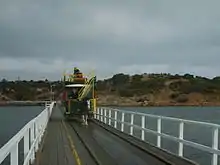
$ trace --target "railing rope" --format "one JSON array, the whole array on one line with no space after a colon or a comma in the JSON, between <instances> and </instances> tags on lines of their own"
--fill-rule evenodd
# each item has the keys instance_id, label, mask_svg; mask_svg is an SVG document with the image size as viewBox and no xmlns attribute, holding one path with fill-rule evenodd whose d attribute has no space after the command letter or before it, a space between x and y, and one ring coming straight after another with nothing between
<instances>
[{"instance_id":1,"label":"railing rope","mask_svg":"<svg viewBox=\"0 0 220 165\"><path fill-rule=\"evenodd\" d=\"M24 165L29 165L29 164L34 162L35 157L35 153L38 149L44 132L46 127L53 108L55 102L53 102L48 106L46 103L46 108L36 117L29 122L12 138L0 149L0 164L4 161L7 156L10 155L10 164L14 165L18 165L19 160L18 153L18 144L23 137L24 139ZM30 140L30 144L29 146L29 142Z\"/></svg>"},{"instance_id":2,"label":"railing rope","mask_svg":"<svg viewBox=\"0 0 220 165\"><path fill-rule=\"evenodd\" d=\"M145 133L150 133L157 136L157 142L156 146L161 149L161 137L171 140L175 142L178 142L178 155L182 157L184 157L183 149L184 145L186 145L197 149L203 151L207 152L212 154L212 160L211 165L218 165L218 158L220 155L220 151L218 148L219 133L220 125L209 123L197 121L188 120L169 117L153 115L149 114L139 113L130 111L126 111L110 108L104 108L104 111L107 112L108 110L108 117L106 112L105 114L101 113L100 115L99 110L101 108L98 108L96 115L98 115L97 120L101 120L103 123L103 117L109 120L108 125L109 125L116 129L118 129L117 127L117 123L121 123L121 127L120 131L124 133L124 126L126 125L130 127L130 129L129 134L133 136L134 136L134 128L140 130L141 130L141 135L140 139L144 141L146 140ZM184 125L186 124L192 124L213 128L212 145L212 147L211 147L184 139ZM178 127L178 137L172 135L166 134L162 132L162 126L163 120L169 121L178 122L179 126ZM146 119L148 119L149 118L155 118L157 122L157 126L156 131L145 127ZM134 117L136 116L141 116L141 124L139 125L134 124ZM125 119L125 115L130 115L130 122L126 122ZM121 118L119 120L118 117L118 112L122 113L121 114ZM114 112L114 118L110 115ZM115 121L114 122L113 126L111 123L111 121Z\"/></svg>"}]
</instances>

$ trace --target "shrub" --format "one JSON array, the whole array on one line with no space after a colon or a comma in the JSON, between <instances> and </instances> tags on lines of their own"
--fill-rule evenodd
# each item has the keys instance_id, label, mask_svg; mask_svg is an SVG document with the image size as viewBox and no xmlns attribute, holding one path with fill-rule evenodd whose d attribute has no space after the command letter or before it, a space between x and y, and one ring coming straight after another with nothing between
<instances>
[{"instance_id":1,"label":"shrub","mask_svg":"<svg viewBox=\"0 0 220 165\"><path fill-rule=\"evenodd\" d=\"M120 96L123 97L133 97L134 95L133 91L124 89L121 89L118 91Z\"/></svg>"},{"instance_id":2,"label":"shrub","mask_svg":"<svg viewBox=\"0 0 220 165\"><path fill-rule=\"evenodd\" d=\"M188 101L188 99L187 95L183 94L182 94L178 96L175 100L180 103L184 103Z\"/></svg>"},{"instance_id":3,"label":"shrub","mask_svg":"<svg viewBox=\"0 0 220 165\"><path fill-rule=\"evenodd\" d=\"M169 97L172 99L175 99L181 94L177 93L172 93L172 95L171 93Z\"/></svg>"}]
</instances>

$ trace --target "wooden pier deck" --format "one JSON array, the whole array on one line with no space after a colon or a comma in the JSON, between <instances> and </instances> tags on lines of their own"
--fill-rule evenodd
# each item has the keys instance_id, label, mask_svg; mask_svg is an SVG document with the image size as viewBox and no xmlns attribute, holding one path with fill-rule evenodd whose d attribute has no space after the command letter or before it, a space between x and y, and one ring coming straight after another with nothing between
<instances>
[{"instance_id":1,"label":"wooden pier deck","mask_svg":"<svg viewBox=\"0 0 220 165\"><path fill-rule=\"evenodd\" d=\"M165 153L145 144L141 143L131 139L126 135L120 135L120 132L112 130L107 130L97 123L90 122L88 127L82 126L75 122L65 122L62 114L59 108L55 107L50 120L41 146L36 158L35 165L103 165L118 165L116 164L125 165L195 165L195 164L171 155ZM127 141L123 140L123 138L126 138L134 143L142 146L140 147L136 147ZM114 134L113 134L109 131L114 131ZM167 156L167 159L163 159L163 158ZM149 153L154 152L154 155ZM149 149L149 152L145 151ZM146 150L140 148L145 148Z\"/></svg>"}]
</instances>

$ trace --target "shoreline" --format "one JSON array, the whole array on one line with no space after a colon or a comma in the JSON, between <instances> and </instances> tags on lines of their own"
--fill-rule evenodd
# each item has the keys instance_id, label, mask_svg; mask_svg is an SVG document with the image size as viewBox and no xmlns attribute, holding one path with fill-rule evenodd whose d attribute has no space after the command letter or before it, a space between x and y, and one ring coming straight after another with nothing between
<instances>
[{"instance_id":1,"label":"shoreline","mask_svg":"<svg viewBox=\"0 0 220 165\"><path fill-rule=\"evenodd\" d=\"M97 101L97 106L106 107L220 107L220 102L215 102L197 103L160 103L142 104L128 104L130 103L124 104L113 104L113 103L108 104L98 103ZM43 106L45 105L45 101L5 101L0 101L0 107L9 106Z\"/></svg>"},{"instance_id":2,"label":"shoreline","mask_svg":"<svg viewBox=\"0 0 220 165\"><path fill-rule=\"evenodd\" d=\"M210 103L206 104L164 104L148 105L135 105L129 104L131 105L117 104L118 105L114 104L97 104L97 106L106 107L220 107L220 103L216 104L217 103L212 104L214 103Z\"/></svg>"},{"instance_id":3,"label":"shoreline","mask_svg":"<svg viewBox=\"0 0 220 165\"><path fill-rule=\"evenodd\" d=\"M45 101L0 101L0 107L11 106L45 106Z\"/></svg>"}]
</instances>

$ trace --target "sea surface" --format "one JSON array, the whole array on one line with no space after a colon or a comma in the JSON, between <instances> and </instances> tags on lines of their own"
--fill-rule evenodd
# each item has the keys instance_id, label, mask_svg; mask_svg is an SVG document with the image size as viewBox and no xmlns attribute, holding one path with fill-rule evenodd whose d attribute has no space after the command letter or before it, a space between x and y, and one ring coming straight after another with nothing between
<instances>
[{"instance_id":1,"label":"sea surface","mask_svg":"<svg viewBox=\"0 0 220 165\"><path fill-rule=\"evenodd\" d=\"M193 106L183 107L177 106L179 107L175 107L171 106L173 107L115 107L122 110L126 110L138 112L151 114L179 118L191 120L194 120L208 122L218 124L220 124L220 107L197 107Z\"/></svg>"},{"instance_id":2,"label":"sea surface","mask_svg":"<svg viewBox=\"0 0 220 165\"><path fill-rule=\"evenodd\" d=\"M220 107L113 107L123 110L152 114L173 117L214 123L220 124ZM27 106L23 107L0 107L0 147L2 146L13 136L29 121L33 118L37 116L44 108L39 106ZM205 145L211 146L212 142L212 130L209 128L200 127L193 125L189 125L185 124L184 127L184 139L190 140L201 143ZM207 154L201 151L185 146L184 147L184 155L189 158L198 162L202 165L209 165L211 161L211 154ZM162 121L162 132L175 136L178 136L178 123ZM162 138L162 147L172 152L177 153L178 149L178 144L169 140ZM156 131L156 120L152 118L147 118L145 127ZM145 137L147 141L153 144L156 144L156 136L155 136L146 132ZM134 122L135 124L140 125L141 118L138 116L136 116ZM135 129L134 132L135 136L140 137L141 132ZM125 116L125 121L129 122L130 119L129 116ZM125 127L125 131L129 133L129 126ZM118 124L118 128L120 128L120 124Z\"/></svg>"}]
</instances>

